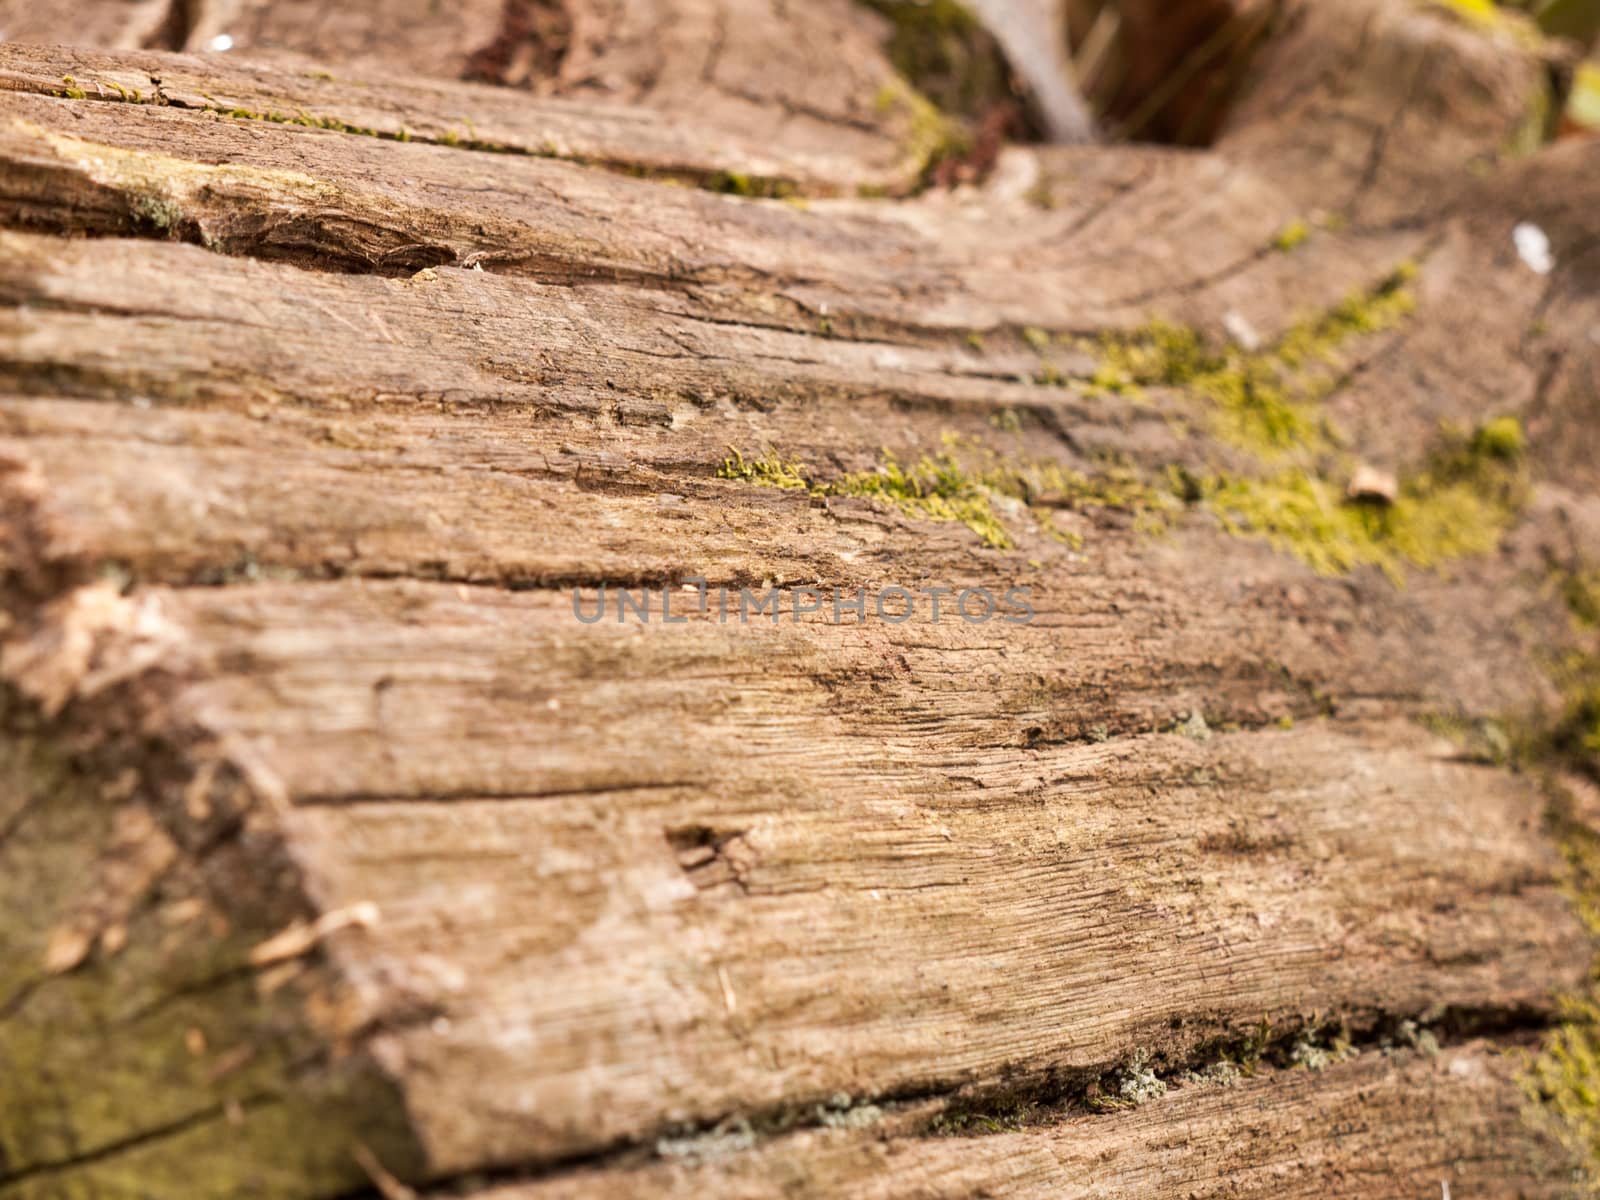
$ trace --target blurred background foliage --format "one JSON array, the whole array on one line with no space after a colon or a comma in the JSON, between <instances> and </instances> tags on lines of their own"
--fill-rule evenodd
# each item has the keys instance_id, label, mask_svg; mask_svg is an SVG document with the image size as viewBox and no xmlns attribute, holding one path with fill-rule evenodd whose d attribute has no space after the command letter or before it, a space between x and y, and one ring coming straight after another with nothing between
<instances>
[{"instance_id":1,"label":"blurred background foliage","mask_svg":"<svg viewBox=\"0 0 1600 1200\"><path fill-rule=\"evenodd\" d=\"M1040 137L1042 125L1030 100L1029 65L1007 61L997 24L1015 21L1021 39L1051 37L1060 43L1057 61L1073 77L1094 115L1101 138L1203 146L1216 138L1254 54L1284 10L1280 0L927 0L863 0L891 21L890 54L898 70L942 112L965 124L969 139ZM1475 25L1508 27L1548 42L1552 67L1549 136L1580 136L1600 131L1600 0L1417 0Z\"/></svg>"}]
</instances>

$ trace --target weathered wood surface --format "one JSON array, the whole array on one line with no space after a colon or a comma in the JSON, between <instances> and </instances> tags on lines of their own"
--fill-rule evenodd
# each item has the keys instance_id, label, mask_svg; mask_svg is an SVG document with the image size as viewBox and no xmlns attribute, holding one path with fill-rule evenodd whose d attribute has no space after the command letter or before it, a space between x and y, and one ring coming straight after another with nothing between
<instances>
[{"instance_id":1,"label":"weathered wood surface","mask_svg":"<svg viewBox=\"0 0 1600 1200\"><path fill-rule=\"evenodd\" d=\"M1112 1118L1081 1116L1048 1126L973 1138L898 1135L890 1118L874 1133L826 1129L795 1134L739 1157L730 1155L713 1174L693 1163L694 1147L669 1143L669 1161L620 1171L581 1170L543 1182L489 1189L485 1200L533 1200L614 1195L768 1197L801 1194L880 1197L1143 1197L1151 1195L1297 1197L1372 1194L1432 1196L1450 1182L1453 1193L1536 1195L1549 1189L1553 1181L1525 1168L1545 1153L1533 1135L1510 1130L1491 1116L1511 1081L1511 1061L1491 1044L1471 1041L1432 1058L1406 1048L1362 1056L1314 1074L1301 1070L1271 1072L1239 1083L1199 1082Z\"/></svg>"},{"instance_id":2,"label":"weathered wood surface","mask_svg":"<svg viewBox=\"0 0 1600 1200\"><path fill-rule=\"evenodd\" d=\"M897 142L828 143L647 112L369 73L334 35L299 46L353 67L0 46L0 447L9 747L0 817L0 1105L0 1195L346 1195L375 1173L496 1196L677 1194L959 1195L1561 1195L1569 1164L1522 1121L1515 1061L1589 969L1589 943L1564 897L1538 779L1475 762L1418 723L1548 709L1563 616L1548 573L1600 555L1596 428L1600 159L1591 143L1500 162L1541 68L1524 50L1407 5L1295 5L1215 152L1011 149L983 189L880 202L850 193L907 184ZM775 447L827 480L942 449L1149 487L1170 468L1270 476L1275 463L1218 437L1207 395L1158 385L1136 399L1095 387L1096 348L1037 336L1135 330L1154 316L1276 335L1416 260L1414 315L1334 348L1338 382L1320 404L1361 460L1408 472L1438 449L1440 423L1522 418L1530 495L1496 550L1393 582L1371 569L1332 579L1173 500L1154 534L1132 498L995 498L1009 548L873 501L719 477L725 457ZM699 575L717 586L1031 588L1034 623L726 624L686 607L684 626L577 622L571 587L672 586ZM781 181L815 197L805 206L712 192L720 173ZM1524 220L1548 232L1559 268L1541 277L1518 260L1509 231ZM1273 239L1317 208L1341 217L1289 255ZM1146 1070L1170 1089L1125 1108L1119 1087ZM1258 1051L1258 1073L1223 1087L1215 1064ZM295 30L294 5L258 5Z\"/></svg>"},{"instance_id":3,"label":"weathered wood surface","mask_svg":"<svg viewBox=\"0 0 1600 1200\"><path fill-rule=\"evenodd\" d=\"M11 41L104 47L206 50L222 32L254 64L235 68L236 56L209 59L196 76L208 96L228 105L291 114L334 97L349 111L395 119L388 97L399 91L421 100L411 113L420 128L452 132L463 141L492 136L504 124L526 133L527 93L454 87L461 78L526 85L551 98L538 108L552 124L537 131L536 153L552 138L559 147L565 122L631 128L637 136L619 138L623 155L650 157L655 144L676 142L675 127L706 128L715 137L694 147L700 154L766 147L799 162L824 164L851 185L906 186L920 166L903 155L916 114L897 87L883 45L887 22L865 8L843 0L777 6L754 0L627 0L566 7L537 0L482 0L446 5L420 0L330 6L277 0L236 4L181 0L171 8L187 18L144 33L135 3L99 0L86 26L75 7L27 5L6 24ZM169 61L176 74L170 94L177 103L197 101L184 87L186 67ZM135 54L120 56L117 70L138 75L152 59ZM538 36L542 14L552 11L562 28L554 38ZM344 80L348 69L361 81L361 95L351 96ZM665 121L641 122L640 111L663 114ZM147 82L133 81L141 93L155 91ZM767 154L751 153L753 167Z\"/></svg>"},{"instance_id":4,"label":"weathered wood surface","mask_svg":"<svg viewBox=\"0 0 1600 1200\"><path fill-rule=\"evenodd\" d=\"M515 156L559 158L617 170L726 187L824 194L870 188L901 192L915 184L919 164L904 154L905 114L897 108L882 115L883 130L869 152L849 143L795 141L763 137L736 121L720 120L715 110L676 114L668 121L644 106L554 98L531 99L522 93L425 78L334 74L318 67L229 57L200 59L167 55L57 49L37 58L24 49L8 61L2 86L54 95L69 89L63 79L81 80L86 98L143 102L194 111L254 116L267 123L318 123L399 140L429 142Z\"/></svg>"}]
</instances>

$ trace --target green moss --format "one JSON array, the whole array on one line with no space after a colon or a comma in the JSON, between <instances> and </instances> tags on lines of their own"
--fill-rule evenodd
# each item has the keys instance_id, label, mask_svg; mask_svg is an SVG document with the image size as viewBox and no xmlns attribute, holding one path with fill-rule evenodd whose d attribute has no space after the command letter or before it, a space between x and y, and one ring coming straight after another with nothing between
<instances>
[{"instance_id":1,"label":"green moss","mask_svg":"<svg viewBox=\"0 0 1600 1200\"><path fill-rule=\"evenodd\" d=\"M1117 394L1130 395L1147 386L1173 387L1197 394L1209 403L1215 432L1226 440L1261 454L1275 454L1322 441L1320 422L1309 399L1297 398L1285 383L1283 366L1271 353L1250 354L1233 347L1211 350L1193 328L1156 321L1134 335L1108 339L1102 345L1102 360L1090 385Z\"/></svg>"},{"instance_id":2,"label":"green moss","mask_svg":"<svg viewBox=\"0 0 1600 1200\"><path fill-rule=\"evenodd\" d=\"M1177 501L1164 491L1146 484L1134 471L1109 467L1092 476L1047 460L1025 462L1009 461L986 452L975 474L983 485L998 493L1032 506L1080 511L1096 509L1114 509L1131 512L1177 507Z\"/></svg>"},{"instance_id":3,"label":"green moss","mask_svg":"<svg viewBox=\"0 0 1600 1200\"><path fill-rule=\"evenodd\" d=\"M191 855L161 852L165 829L134 768L87 774L70 757L71 736L58 739L13 696L0 694L0 776L9 784L0 806L7 835L0 856L0 1058L5 1064L5 1097L0 1102L0 1188L9 1198L153 1195L341 1195L366 1183L348 1154L353 1140L362 1139L396 1172L414 1179L422 1164L396 1092L357 1054L341 1062L318 1062L329 1043L308 1021L317 969L275 991L263 987L249 960L251 948L280 929L298 907L292 896L262 893L249 882L223 896L207 871L238 872L238 842L208 840L205 872ZM46 965L59 935L68 929L87 936L79 958L66 970ZM264 831L248 852L272 880L282 864L260 861L272 842ZM223 807L236 802L225 773L212 778L211 796Z\"/></svg>"},{"instance_id":4,"label":"green moss","mask_svg":"<svg viewBox=\"0 0 1600 1200\"><path fill-rule=\"evenodd\" d=\"M903 466L888 452L874 471L849 474L813 490L822 495L866 497L886 503L909 517L941 521L958 521L977 534L986 547L1006 550L1015 544L994 513L984 481L968 473L948 450L934 457L925 456L909 467Z\"/></svg>"},{"instance_id":5,"label":"green moss","mask_svg":"<svg viewBox=\"0 0 1600 1200\"><path fill-rule=\"evenodd\" d=\"M1563 709L1559 720L1548 737L1548 749L1594 776L1600 777L1600 657L1576 652L1564 657L1557 665L1555 673L1563 693Z\"/></svg>"},{"instance_id":6,"label":"green moss","mask_svg":"<svg viewBox=\"0 0 1600 1200\"><path fill-rule=\"evenodd\" d=\"M1274 249L1286 253L1294 250L1306 242L1311 236L1311 227L1304 220L1295 220L1286 225L1274 238L1272 244Z\"/></svg>"},{"instance_id":7,"label":"green moss","mask_svg":"<svg viewBox=\"0 0 1600 1200\"><path fill-rule=\"evenodd\" d=\"M143 103L143 95L137 88L129 88L110 80L97 80L97 87L113 91L121 101L128 103Z\"/></svg>"},{"instance_id":8,"label":"green moss","mask_svg":"<svg viewBox=\"0 0 1600 1200\"><path fill-rule=\"evenodd\" d=\"M890 20L892 28L887 50L896 71L941 111L974 119L981 118L999 102L1012 98L1010 71L994 39L967 8L954 0L863 0Z\"/></svg>"},{"instance_id":9,"label":"green moss","mask_svg":"<svg viewBox=\"0 0 1600 1200\"><path fill-rule=\"evenodd\" d=\"M1584 994L1565 1000L1561 1023L1547 1035L1539 1054L1530 1062L1522 1081L1530 1103L1530 1116L1562 1142L1579 1163L1591 1192L1600 1195L1600 975L1597 971ZM1537 750L1546 763L1600 779L1600 588L1600 571L1582 567L1559 576L1560 593L1569 611L1573 646L1551 664L1553 677L1563 696L1563 706L1554 724L1542 730ZM1590 935L1600 939L1600 834L1576 814L1571 795L1557 783L1553 783L1549 827L1566 863L1566 889Z\"/></svg>"},{"instance_id":10,"label":"green moss","mask_svg":"<svg viewBox=\"0 0 1600 1200\"><path fill-rule=\"evenodd\" d=\"M1287 367L1300 368L1333 361L1339 348L1351 338L1391 330L1416 310L1415 300L1409 288L1418 271L1415 263L1403 262L1369 291L1352 293L1327 313L1297 324L1282 338L1274 349L1277 358Z\"/></svg>"},{"instance_id":11,"label":"green moss","mask_svg":"<svg viewBox=\"0 0 1600 1200\"><path fill-rule=\"evenodd\" d=\"M853 495L874 499L916 518L962 521L994 549L1013 544L995 512L992 498L1007 497L1031 508L1043 533L1078 547L1082 537L1055 530L1048 511L1107 508L1132 513L1136 531L1158 533L1184 507L1207 510L1231 533L1265 539L1326 575L1373 565L1398 582L1407 567L1430 568L1492 550L1525 501L1524 436L1515 417L1496 418L1469 435L1455 435L1424 466L1404 476L1392 505L1350 499L1325 465L1333 446L1317 404L1331 380L1322 372L1347 340L1390 328L1414 307L1406 286L1415 268L1399 267L1370 291L1352 295L1327 312L1297 323L1273 346L1259 353L1211 346L1192 328L1156 321L1140 331L1103 340L1094 385L1129 394L1149 385L1182 389L1206 399L1218 433L1269 460L1295 450L1319 465L1279 469L1260 476L1170 468L1156 487L1133 472L1104 469L1090 475L1049 461L1023 462L948 437L943 452L906 465L886 454L877 468L828 482L813 481L802 466L771 451L751 461L734 451L718 474L763 485L802 489L819 496ZM1037 379L1045 384L1066 382L1058 369L1044 360ZM1027 329L1023 339L1041 352L1052 341L1044 331Z\"/></svg>"},{"instance_id":12,"label":"green moss","mask_svg":"<svg viewBox=\"0 0 1600 1200\"><path fill-rule=\"evenodd\" d=\"M1600 570L1579 570L1567 574L1561 581L1561 590L1570 614L1579 626L1586 629L1600 628Z\"/></svg>"},{"instance_id":13,"label":"green moss","mask_svg":"<svg viewBox=\"0 0 1600 1200\"><path fill-rule=\"evenodd\" d=\"M1421 715L1418 722L1434 733L1451 741L1458 747L1463 759L1483 765L1505 767L1524 761L1531 742L1522 730L1513 723L1493 718L1475 717L1457 712L1434 712Z\"/></svg>"},{"instance_id":14,"label":"green moss","mask_svg":"<svg viewBox=\"0 0 1600 1200\"><path fill-rule=\"evenodd\" d=\"M915 519L958 522L967 526L991 549L1011 549L1015 541L995 512L994 499L1001 498L1030 507L1044 534L1076 549L1083 545L1081 534L1056 530L1050 516L1052 510L1092 511L1105 508L1149 516L1179 510L1181 502L1165 489L1151 486L1130 470L1108 468L1092 476L1048 460L1028 461L1007 458L976 442L946 434L944 448L908 464L885 450L873 470L849 473L829 481L815 480L801 463L771 450L751 459L734 449L718 468L717 476L767 486L805 491L817 497L858 497L877 501Z\"/></svg>"},{"instance_id":15,"label":"green moss","mask_svg":"<svg viewBox=\"0 0 1600 1200\"><path fill-rule=\"evenodd\" d=\"M1592 1188L1600 1184L1600 1005L1591 999L1569 1001L1565 1007L1563 1022L1546 1038L1543 1046L1521 1079L1535 1122L1548 1128L1584 1168Z\"/></svg>"},{"instance_id":16,"label":"green moss","mask_svg":"<svg viewBox=\"0 0 1600 1200\"><path fill-rule=\"evenodd\" d=\"M368 127L352 125L333 117L310 114L301 109L292 115L274 110L258 111L236 106L227 107L209 97L210 102L205 109L234 119L321 129L351 135L398 141L410 141L410 133L402 127L398 132L389 133Z\"/></svg>"},{"instance_id":17,"label":"green moss","mask_svg":"<svg viewBox=\"0 0 1600 1200\"><path fill-rule=\"evenodd\" d=\"M706 177L702 185L705 189L725 194L745 197L790 200L798 199L795 186L791 181L775 177L758 176L743 172L717 171Z\"/></svg>"},{"instance_id":18,"label":"green moss","mask_svg":"<svg viewBox=\"0 0 1600 1200\"><path fill-rule=\"evenodd\" d=\"M1570 1151L1589 1190L1581 1194L1600 1193L1600 977L1592 977L1585 995L1564 998L1560 1023L1547 1034L1539 1052L1529 1060L1521 1080L1529 1105L1528 1114L1533 1123L1549 1132ZM1550 826L1567 867L1566 888L1590 934L1600 939L1600 834L1572 816L1570 799L1560 791L1555 794Z\"/></svg>"},{"instance_id":19,"label":"green moss","mask_svg":"<svg viewBox=\"0 0 1600 1200\"><path fill-rule=\"evenodd\" d=\"M1029 204L1046 211L1052 211L1059 207L1060 203L1053 188L1048 180L1041 180L1026 191L1024 198Z\"/></svg>"},{"instance_id":20,"label":"green moss","mask_svg":"<svg viewBox=\"0 0 1600 1200\"><path fill-rule=\"evenodd\" d=\"M1570 626L1562 649L1543 655L1544 668L1562 699L1554 715L1548 713L1494 722L1507 749L1502 760L1521 766L1555 767L1600 779L1600 573L1589 568L1559 572L1551 582L1567 608ZM1472 741L1447 723L1434 723L1438 730L1469 746ZM1593 883L1600 885L1600 870L1593 872ZM1600 886L1591 889L1600 902ZM1600 854L1593 860L1600 868Z\"/></svg>"},{"instance_id":21,"label":"green moss","mask_svg":"<svg viewBox=\"0 0 1600 1200\"><path fill-rule=\"evenodd\" d=\"M163 233L173 234L184 218L183 208L166 198L155 194L144 194L133 198L131 206L134 217L139 221Z\"/></svg>"},{"instance_id":22,"label":"green moss","mask_svg":"<svg viewBox=\"0 0 1600 1200\"><path fill-rule=\"evenodd\" d=\"M1465 24L1486 34L1499 35L1510 39L1523 48L1538 49L1541 42L1541 35L1538 25L1516 7L1495 3L1495 0L1425 0L1425 6L1447 12ZM1585 4L1590 0L1579 0Z\"/></svg>"},{"instance_id":23,"label":"green moss","mask_svg":"<svg viewBox=\"0 0 1600 1200\"><path fill-rule=\"evenodd\" d=\"M1413 264L1401 264L1370 291L1353 293L1327 312L1296 323L1273 345L1255 353L1234 346L1210 347L1195 329L1158 320L1135 332L1106 338L1100 343L1100 361L1090 387L1115 394L1133 394L1146 385L1178 388L1198 395L1208 402L1216 435L1254 453L1271 456L1295 449L1322 450L1328 439L1316 404L1333 383L1325 368L1337 362L1339 349L1351 339L1393 328L1416 307L1407 285L1416 273Z\"/></svg>"},{"instance_id":24,"label":"green moss","mask_svg":"<svg viewBox=\"0 0 1600 1200\"><path fill-rule=\"evenodd\" d=\"M1376 566L1398 582L1405 564L1429 569L1458 558L1491 552L1525 501L1526 483L1518 461L1483 448L1495 442L1482 431L1437 456L1427 468L1403 479L1395 503L1384 505L1349 500L1332 482L1299 469L1260 479L1217 476L1202 481L1203 502L1230 532L1263 537L1299 558L1321 574L1339 574L1360 566Z\"/></svg>"},{"instance_id":25,"label":"green moss","mask_svg":"<svg viewBox=\"0 0 1600 1200\"><path fill-rule=\"evenodd\" d=\"M1403 479L1395 503L1384 505L1348 500L1341 480L1330 477L1324 464L1335 445L1319 405L1336 378L1343 348L1349 341L1393 328L1415 309L1409 286L1416 267L1403 263L1371 290L1350 295L1328 311L1296 323L1274 344L1258 352L1210 345L1193 329L1156 320L1138 332L1105 340L1094 384L1126 394L1151 385L1179 389L1204 399L1217 436L1268 461L1293 453L1319 466L1288 468L1262 476L1170 472L1172 494L1213 512L1228 532L1264 537L1325 575L1373 565L1398 581L1405 566L1428 568L1493 549L1523 503L1523 429L1514 417L1495 418L1467 438L1457 437L1425 466Z\"/></svg>"},{"instance_id":26,"label":"green moss","mask_svg":"<svg viewBox=\"0 0 1600 1200\"><path fill-rule=\"evenodd\" d=\"M720 478L741 480L759 485L791 489L807 489L811 486L806 479L801 465L797 461L785 459L770 449L757 458L747 460L736 448L730 447L731 454L718 469L717 474Z\"/></svg>"},{"instance_id":27,"label":"green moss","mask_svg":"<svg viewBox=\"0 0 1600 1200\"><path fill-rule=\"evenodd\" d=\"M1020 1088L1000 1088L980 1095L958 1099L948 1104L929 1124L928 1132L935 1136L956 1137L971 1137L1019 1131L1049 1115L1051 1097L1034 1089Z\"/></svg>"},{"instance_id":28,"label":"green moss","mask_svg":"<svg viewBox=\"0 0 1600 1200\"><path fill-rule=\"evenodd\" d=\"M1038 527L1044 535L1075 552L1081 550L1086 542L1083 536L1075 531L1061 529L1055 524L1053 510L1047 508L1037 507L1030 510Z\"/></svg>"},{"instance_id":29,"label":"green moss","mask_svg":"<svg viewBox=\"0 0 1600 1200\"><path fill-rule=\"evenodd\" d=\"M902 166L925 182L933 169L944 159L958 158L970 152L972 144L971 134L962 123L948 116L923 95L898 76L885 82L876 95L875 106L881 115L899 114L906 125L901 147Z\"/></svg>"},{"instance_id":30,"label":"green moss","mask_svg":"<svg viewBox=\"0 0 1600 1200\"><path fill-rule=\"evenodd\" d=\"M1520 421L1515 416L1502 416L1486 423L1475 433L1472 443L1472 449L1474 453L1508 461L1514 460L1522 454L1525 448L1525 438Z\"/></svg>"},{"instance_id":31,"label":"green moss","mask_svg":"<svg viewBox=\"0 0 1600 1200\"><path fill-rule=\"evenodd\" d=\"M1447 10L1473 26L1486 29L1498 28L1502 20L1502 15L1494 0L1429 0L1432 6Z\"/></svg>"},{"instance_id":32,"label":"green moss","mask_svg":"<svg viewBox=\"0 0 1600 1200\"><path fill-rule=\"evenodd\" d=\"M1006 433L1019 433L1022 429L1022 421L1021 417L1015 408L1007 406L999 409L989 415L988 422L991 427Z\"/></svg>"}]
</instances>

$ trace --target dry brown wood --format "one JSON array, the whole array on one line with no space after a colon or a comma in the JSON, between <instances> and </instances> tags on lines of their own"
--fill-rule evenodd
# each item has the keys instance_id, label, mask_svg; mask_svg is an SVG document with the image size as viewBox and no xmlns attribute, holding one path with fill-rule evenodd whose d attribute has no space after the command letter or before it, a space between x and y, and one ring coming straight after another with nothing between
<instances>
[{"instance_id":1,"label":"dry brown wood","mask_svg":"<svg viewBox=\"0 0 1600 1200\"><path fill-rule=\"evenodd\" d=\"M1570 1183L1558 1173L1524 1172L1524 1164L1553 1161L1534 1133L1518 1130L1506 1111L1513 1062L1490 1043L1473 1042L1430 1056L1402 1046L1313 1072L1274 1072L1247 1080L1194 1078L1160 1100L1112 1115L1079 1116L1033 1128L977 1137L908 1137L894 1131L892 1121L879 1121L876 1132L825 1130L788 1135L747 1154L729 1153L729 1139L667 1143L666 1163L622 1171L581 1171L548 1180L489 1189L484 1200L528 1200L619 1195L763 1197L793 1195L964 1197L979 1195L1130 1198L1169 1194L1197 1197L1317 1197L1373 1193L1431 1196L1437 1194L1561 1195ZM846 1126L851 1111L824 1113L837 1124Z\"/></svg>"},{"instance_id":2,"label":"dry brown wood","mask_svg":"<svg viewBox=\"0 0 1600 1200\"><path fill-rule=\"evenodd\" d=\"M26 0L5 0L0 5L0 30L9 42L29 44L71 43L120 50L133 50L150 43L170 21L172 10L183 8L183 3L174 4L167 0L101 0L73 6L43 5Z\"/></svg>"},{"instance_id":3,"label":"dry brown wood","mask_svg":"<svg viewBox=\"0 0 1600 1200\"><path fill-rule=\"evenodd\" d=\"M627 173L762 193L853 193L860 189L902 192L916 184L919 165L906 151L907 118L898 110L883 114L882 130L862 145L847 139L811 142L764 137L739 121L721 120L713 109L664 116L647 107L561 98L533 99L519 92L463 85L451 80L348 70L337 75L306 63L153 53L109 55L94 49L10 47L0 86L54 96L76 90L95 100L132 102L255 119L261 123L319 127L517 156L566 159Z\"/></svg>"},{"instance_id":4,"label":"dry brown wood","mask_svg":"<svg viewBox=\"0 0 1600 1200\"><path fill-rule=\"evenodd\" d=\"M895 155L695 126L444 82L331 79L278 63L0 46L0 518L7 745L0 837L0 1061L22 1084L0 1099L0 1194L343 1195L375 1179L477 1194L1224 1195L1559 1195L1569 1164L1521 1121L1516 1060L1588 971L1590 945L1565 896L1539 778L1474 761L1420 720L1481 721L1559 703L1546 667L1565 619L1548 573L1600 554L1593 439L1600 178L1592 143L1499 163L1540 65L1530 53L1408 6L1297 5L1215 153L1011 149L984 188L884 202L848 194L888 179ZM1282 464L1218 425L1217 396L1177 378L1135 397L1104 386L1105 335L1163 318L1275 340L1411 259L1416 313L1325 345L1337 378L1319 402L1350 454L1410 478L1441 448L1440 423L1522 417L1528 494L1493 550L1428 570L1326 576L1167 490L1171 471L1271 482ZM1030 588L1033 623L728 621L692 609L694 577L717 588ZM994 492L969 523L859 493L889 448L904 463L948 452ZM659 589L651 623L576 620L602 586ZM788 181L820 194L807 205L714 193L719 171ZM725 466L771 449L820 486L762 487ZM1542 277L1518 260L1509 231L1521 220L1545 229L1560 268ZM1291 254L1282 233L1336 215ZM1331 445L1284 461L1328 473ZM661 624L660 588L689 620Z\"/></svg>"},{"instance_id":5,"label":"dry brown wood","mask_svg":"<svg viewBox=\"0 0 1600 1200\"><path fill-rule=\"evenodd\" d=\"M469 79L527 85L541 93L615 111L600 120L625 121L629 107L655 110L673 121L712 129L727 146L784 147L784 154L830 163L850 174L850 183L880 187L914 178L920 164L904 161L905 142L920 120L925 139L928 115L909 100L884 52L888 22L852 0L818 0L802 5L774 5L758 0L606 0L561 5L545 0L478 0L441 6L433 0L391 0L334 6L297 0L174 0L164 28L135 33L154 18L127 0L90 0L69 10L52 5L13 16L10 40L97 47L207 50L224 37L233 57L208 56L207 83L236 78L233 60L242 54L281 66L244 68L276 110L291 113L296 95L348 89L347 78L367 85L362 106L379 105L392 89L420 88L433 94L416 115L426 124L461 120L459 92L444 80ZM508 95L481 94L468 104L511 115L520 109ZM649 152L648 138L628 146L627 153ZM133 57L121 63L124 71L148 61Z\"/></svg>"}]
</instances>

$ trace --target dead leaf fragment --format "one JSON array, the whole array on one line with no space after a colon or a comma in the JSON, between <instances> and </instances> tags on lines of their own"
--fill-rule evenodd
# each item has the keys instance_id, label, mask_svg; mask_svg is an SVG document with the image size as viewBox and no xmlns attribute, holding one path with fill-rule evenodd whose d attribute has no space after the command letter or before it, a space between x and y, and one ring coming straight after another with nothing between
<instances>
[{"instance_id":1,"label":"dead leaf fragment","mask_svg":"<svg viewBox=\"0 0 1600 1200\"><path fill-rule=\"evenodd\" d=\"M1347 497L1352 500L1385 505L1392 505L1398 497L1398 482L1393 474L1362 464L1355 471L1347 487Z\"/></svg>"},{"instance_id":2,"label":"dead leaf fragment","mask_svg":"<svg viewBox=\"0 0 1600 1200\"><path fill-rule=\"evenodd\" d=\"M252 966L260 967L298 957L310 951L324 938L335 931L352 926L366 928L376 925L381 917L377 906L370 902L362 902L345 908L329 911L311 923L297 922L253 948L248 958Z\"/></svg>"},{"instance_id":3,"label":"dead leaf fragment","mask_svg":"<svg viewBox=\"0 0 1600 1200\"><path fill-rule=\"evenodd\" d=\"M87 957L93 942L93 936L81 930L69 926L53 930L48 941L45 955L44 968L47 973L53 975L63 974L79 966Z\"/></svg>"}]
</instances>

